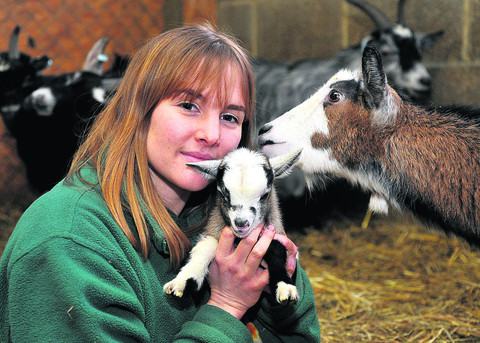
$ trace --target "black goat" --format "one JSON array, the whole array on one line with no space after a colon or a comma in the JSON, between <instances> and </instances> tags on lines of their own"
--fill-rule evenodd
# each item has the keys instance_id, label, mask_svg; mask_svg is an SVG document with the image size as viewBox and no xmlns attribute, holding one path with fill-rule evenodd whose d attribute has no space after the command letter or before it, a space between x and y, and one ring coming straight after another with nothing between
<instances>
[{"instance_id":1,"label":"black goat","mask_svg":"<svg viewBox=\"0 0 480 343\"><path fill-rule=\"evenodd\" d=\"M82 136L88 129L92 119L100 111L108 96L118 82L118 78L104 78L102 69L106 59L104 52L108 39L103 38L96 42L88 54L82 71L53 75L28 74L20 85L9 89L3 94L8 95L8 99L3 99L1 110L2 117L9 132L16 140L18 154L25 166L28 180L33 189L41 193L46 191L63 178L69 166L70 161L80 142ZM11 40L11 47L18 43L18 37ZM26 72L17 69L18 75L24 75ZM5 76L0 70L0 79ZM28 64L24 69L32 68Z\"/></svg>"}]
</instances>

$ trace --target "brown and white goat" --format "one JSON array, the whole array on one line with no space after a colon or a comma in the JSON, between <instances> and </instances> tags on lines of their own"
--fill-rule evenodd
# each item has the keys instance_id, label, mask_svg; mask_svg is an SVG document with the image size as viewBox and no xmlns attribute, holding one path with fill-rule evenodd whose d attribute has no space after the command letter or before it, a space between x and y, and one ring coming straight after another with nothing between
<instances>
[{"instance_id":1,"label":"brown and white goat","mask_svg":"<svg viewBox=\"0 0 480 343\"><path fill-rule=\"evenodd\" d=\"M479 110L469 110L459 106L430 109L417 106L403 100L387 83L380 54L373 46L367 44L362 57L362 73L341 70L310 98L300 105L261 128L258 143L270 157L299 149L303 149L298 165L305 174L310 188L326 174L344 179L374 193L373 201L381 205L387 202L397 208L410 210L427 224L434 224L449 232L463 237L472 244L480 245L480 130L479 121L468 117Z\"/></svg>"}]
</instances>

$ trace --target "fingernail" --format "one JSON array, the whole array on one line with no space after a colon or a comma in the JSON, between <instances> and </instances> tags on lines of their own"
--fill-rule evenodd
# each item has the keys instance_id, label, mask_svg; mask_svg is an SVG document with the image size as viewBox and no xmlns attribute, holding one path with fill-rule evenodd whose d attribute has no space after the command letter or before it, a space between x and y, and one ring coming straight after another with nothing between
<instances>
[{"instance_id":1,"label":"fingernail","mask_svg":"<svg viewBox=\"0 0 480 343\"><path fill-rule=\"evenodd\" d=\"M267 225L267 229L271 231L275 231L275 229L273 225L269 225L268 227Z\"/></svg>"}]
</instances>

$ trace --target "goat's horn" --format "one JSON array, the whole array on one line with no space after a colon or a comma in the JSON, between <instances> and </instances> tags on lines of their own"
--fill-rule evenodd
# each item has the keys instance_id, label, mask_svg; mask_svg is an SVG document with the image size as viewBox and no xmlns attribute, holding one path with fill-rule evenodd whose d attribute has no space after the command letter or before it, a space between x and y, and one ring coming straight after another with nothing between
<instances>
[{"instance_id":1,"label":"goat's horn","mask_svg":"<svg viewBox=\"0 0 480 343\"><path fill-rule=\"evenodd\" d=\"M406 0L399 0L398 5L398 23L403 26L405 26L404 8L404 6L406 2Z\"/></svg>"},{"instance_id":2,"label":"goat's horn","mask_svg":"<svg viewBox=\"0 0 480 343\"><path fill-rule=\"evenodd\" d=\"M376 25L379 30L383 31L393 27L394 25L388 17L375 6L364 1L360 0L345 0L355 6L356 6L367 14L372 20Z\"/></svg>"},{"instance_id":3,"label":"goat's horn","mask_svg":"<svg viewBox=\"0 0 480 343\"><path fill-rule=\"evenodd\" d=\"M103 71L103 66L108 59L108 58L105 54L105 49L110 39L105 37L98 40L93 46L87 55L86 59L82 68L83 71L87 71L101 75Z\"/></svg>"},{"instance_id":4,"label":"goat's horn","mask_svg":"<svg viewBox=\"0 0 480 343\"><path fill-rule=\"evenodd\" d=\"M18 59L20 56L18 42L19 34L20 30L20 26L17 25L13 31L10 38L9 46L8 55L10 59Z\"/></svg>"}]
</instances>

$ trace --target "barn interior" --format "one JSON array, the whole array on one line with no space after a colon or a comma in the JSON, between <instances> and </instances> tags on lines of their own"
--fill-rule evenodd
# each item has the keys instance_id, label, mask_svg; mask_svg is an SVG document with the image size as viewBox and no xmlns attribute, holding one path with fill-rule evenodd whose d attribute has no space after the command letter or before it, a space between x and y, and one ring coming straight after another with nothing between
<instances>
[{"instance_id":1,"label":"barn interior","mask_svg":"<svg viewBox=\"0 0 480 343\"><path fill-rule=\"evenodd\" d=\"M337 180L332 180L321 190L282 203L287 233L298 246L300 253L300 262L308 274L315 294L323 342L480 342L480 251L461 238L447 235L439 230L425 226L410 214L391 209L388 215L373 215L367 225L363 225L370 194ZM88 1L56 0L52 1L10 1L0 7L0 30L4 38L0 46L0 52L7 51L11 33L18 24L21 28L18 44L20 51L32 56L48 55L54 63L42 73L51 75L74 72L82 68L88 52L99 39L107 37L105 70L111 67L115 54L130 55L149 38L168 29L190 23L209 21L236 36L253 56L273 61L298 61L311 58L330 59L343 48L358 44L377 28L365 13L345 1L335 0L116 0ZM427 33L444 30L443 37L424 51L423 62L431 76L433 89L425 104L437 106L449 104L480 105L480 0L409 0L404 5L405 25L414 31ZM29 181L24 163L18 154L15 136L8 130L3 112L0 127L0 255L20 215L44 190L38 191ZM397 0L369 0L393 21L397 21ZM45 155L55 155L55 151L45 151ZM32 123L24 122L25 127L31 127Z\"/></svg>"}]
</instances>

